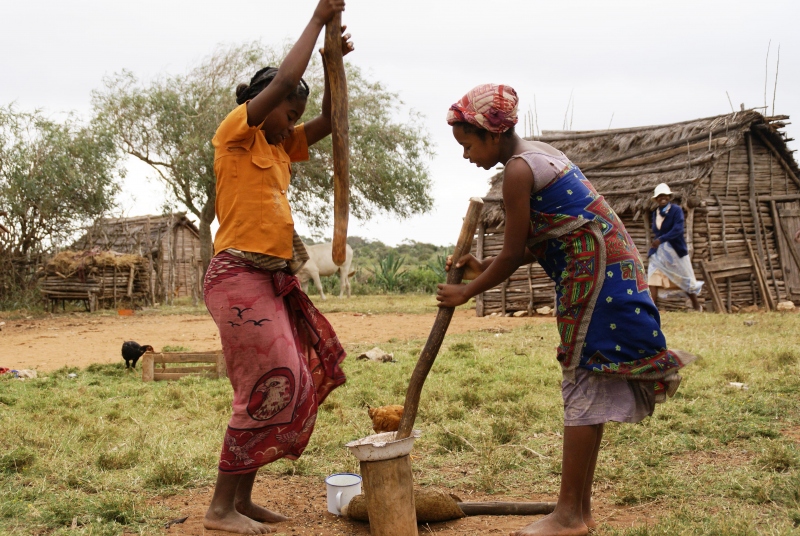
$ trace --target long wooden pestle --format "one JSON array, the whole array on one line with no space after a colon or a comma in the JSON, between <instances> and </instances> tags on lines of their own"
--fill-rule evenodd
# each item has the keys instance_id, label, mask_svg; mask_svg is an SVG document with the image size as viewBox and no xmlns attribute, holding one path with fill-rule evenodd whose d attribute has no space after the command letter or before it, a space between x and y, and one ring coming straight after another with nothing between
<instances>
[{"instance_id":1,"label":"long wooden pestle","mask_svg":"<svg viewBox=\"0 0 800 536\"><path fill-rule=\"evenodd\" d=\"M346 247L349 213L349 189L350 185L349 168L349 129L347 85L342 52L341 13L337 13L326 26L324 52L324 57L327 69L331 94L331 107L334 193L334 226L332 248L332 259L338 267L346 261Z\"/></svg>"},{"instance_id":2,"label":"long wooden pestle","mask_svg":"<svg viewBox=\"0 0 800 536\"><path fill-rule=\"evenodd\" d=\"M422 351L411 377L407 391L404 406L404 410L396 436L397 440L410 437L416 416L421 392L426 378L437 356L455 309L451 307L440 307L425 346ZM481 198L473 197L470 202L453 255L453 265L447 275L446 284L460 284L463 278L464 268L456 268L455 264L459 258L470 251L474 235L484 203Z\"/></svg>"}]
</instances>

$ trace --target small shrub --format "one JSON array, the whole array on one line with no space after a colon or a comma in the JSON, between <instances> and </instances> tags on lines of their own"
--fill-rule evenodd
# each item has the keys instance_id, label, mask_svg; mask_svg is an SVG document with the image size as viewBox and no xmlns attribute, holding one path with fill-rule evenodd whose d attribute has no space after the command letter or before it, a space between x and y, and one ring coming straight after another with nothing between
<instances>
[{"instance_id":1,"label":"small shrub","mask_svg":"<svg viewBox=\"0 0 800 536\"><path fill-rule=\"evenodd\" d=\"M377 285L387 292L395 292L399 291L408 278L408 274L401 270L406 260L404 256L398 256L392 251L391 251L378 261L374 275Z\"/></svg>"},{"instance_id":2,"label":"small shrub","mask_svg":"<svg viewBox=\"0 0 800 536\"><path fill-rule=\"evenodd\" d=\"M176 460L169 460L167 461L160 461L156 463L151 473L146 480L148 485L155 488L186 485L191 479L190 471L181 463Z\"/></svg>"},{"instance_id":3,"label":"small shrub","mask_svg":"<svg viewBox=\"0 0 800 536\"><path fill-rule=\"evenodd\" d=\"M439 448L439 453L452 453L473 450L468 445L464 438L452 433L444 431L440 431L436 437L436 443Z\"/></svg>"},{"instance_id":4,"label":"small shrub","mask_svg":"<svg viewBox=\"0 0 800 536\"><path fill-rule=\"evenodd\" d=\"M518 427L516 422L510 419L500 419L498 420L494 420L491 424L492 436L495 442L500 445L504 444L511 443L518 437Z\"/></svg>"},{"instance_id":5,"label":"small shrub","mask_svg":"<svg viewBox=\"0 0 800 536\"><path fill-rule=\"evenodd\" d=\"M796 467L800 466L800 462L796 453L789 448L779 443L771 443L767 449L758 460L758 465L765 470L780 473L785 473Z\"/></svg>"},{"instance_id":6,"label":"small shrub","mask_svg":"<svg viewBox=\"0 0 800 536\"><path fill-rule=\"evenodd\" d=\"M476 393L473 389L469 389L462 392L460 398L466 408L470 409L474 409L480 406L483 401L480 395Z\"/></svg>"},{"instance_id":7,"label":"small shrub","mask_svg":"<svg viewBox=\"0 0 800 536\"><path fill-rule=\"evenodd\" d=\"M113 451L102 453L97 458L96 464L100 469L107 470L116 470L127 469L136 465L138 459L138 455L135 451L129 450L122 451Z\"/></svg>"},{"instance_id":8,"label":"small shrub","mask_svg":"<svg viewBox=\"0 0 800 536\"><path fill-rule=\"evenodd\" d=\"M449 347L449 351L461 357L465 357L473 355L475 352L475 346L470 342L462 342L458 343L454 343Z\"/></svg>"},{"instance_id":9,"label":"small shrub","mask_svg":"<svg viewBox=\"0 0 800 536\"><path fill-rule=\"evenodd\" d=\"M126 525L136 520L136 510L134 500L130 497L119 495L114 495L109 497L107 496L101 499L94 509L93 514L105 521Z\"/></svg>"},{"instance_id":10,"label":"small shrub","mask_svg":"<svg viewBox=\"0 0 800 536\"><path fill-rule=\"evenodd\" d=\"M18 447L0 456L0 472L9 473L20 473L35 463L37 456L34 451L25 447Z\"/></svg>"},{"instance_id":11,"label":"small shrub","mask_svg":"<svg viewBox=\"0 0 800 536\"><path fill-rule=\"evenodd\" d=\"M775 358L777 364L782 367L787 367L796 364L800 359L797 353L790 351L784 351L778 353Z\"/></svg>"}]
</instances>

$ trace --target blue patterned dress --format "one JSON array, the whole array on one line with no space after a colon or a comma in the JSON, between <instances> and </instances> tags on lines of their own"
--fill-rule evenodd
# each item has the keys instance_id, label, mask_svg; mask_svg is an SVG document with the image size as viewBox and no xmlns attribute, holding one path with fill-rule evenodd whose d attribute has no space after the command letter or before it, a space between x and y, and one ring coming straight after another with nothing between
<instances>
[{"instance_id":1,"label":"blue patterned dress","mask_svg":"<svg viewBox=\"0 0 800 536\"><path fill-rule=\"evenodd\" d=\"M631 380L654 380L656 401L663 401L667 392L672 394L680 380L676 372L695 358L685 352L669 350L661 329L659 313L650 296L645 272L637 248L618 216L577 167L570 163L554 180L531 196L528 247L556 285L556 316L561 342L558 349L558 359L562 366L565 380L574 382L576 368L580 367L596 373L616 375Z\"/></svg>"}]
</instances>

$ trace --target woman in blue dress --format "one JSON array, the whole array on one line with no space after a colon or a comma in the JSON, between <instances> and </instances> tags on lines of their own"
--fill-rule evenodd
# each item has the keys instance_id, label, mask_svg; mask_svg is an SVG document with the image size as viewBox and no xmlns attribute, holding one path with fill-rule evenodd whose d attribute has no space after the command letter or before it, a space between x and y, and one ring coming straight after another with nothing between
<instances>
[{"instance_id":1,"label":"woman in blue dress","mask_svg":"<svg viewBox=\"0 0 800 536\"><path fill-rule=\"evenodd\" d=\"M695 359L691 354L668 348L660 326L660 316L649 294L646 276L637 250L619 218L573 163L560 151L547 144L520 138L513 129L517 121L517 94L510 86L487 84L474 88L449 109L447 120L466 160L487 170L504 163L503 199L506 213L503 249L496 257L480 261L469 255L457 260L457 266L466 266L467 278L473 280L467 285L440 285L437 297L441 306L457 306L505 281L520 266L537 260L555 283L557 303L556 314L561 343L556 356L562 367L562 396L565 408L561 490L554 513L514 533L518 535L583 535L596 526L591 510L591 488L605 422L638 422L652 414L655 404L674 394L680 382L679 369Z\"/></svg>"},{"instance_id":2,"label":"woman in blue dress","mask_svg":"<svg viewBox=\"0 0 800 536\"><path fill-rule=\"evenodd\" d=\"M672 193L667 184L661 183L655 187L653 198L658 204L651 217L651 227L654 237L648 255L648 282L653 300L657 304L659 288L669 288L676 285L689 296L694 310L703 311L697 299L704 283L696 280L688 253L688 249L684 234L684 214L680 206L670 201Z\"/></svg>"}]
</instances>

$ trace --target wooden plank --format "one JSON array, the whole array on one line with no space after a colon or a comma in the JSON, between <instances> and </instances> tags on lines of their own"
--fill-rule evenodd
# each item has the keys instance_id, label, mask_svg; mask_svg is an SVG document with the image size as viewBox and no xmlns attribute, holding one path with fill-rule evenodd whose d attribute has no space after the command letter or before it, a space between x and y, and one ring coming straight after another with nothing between
<instances>
[{"instance_id":1,"label":"wooden plank","mask_svg":"<svg viewBox=\"0 0 800 536\"><path fill-rule=\"evenodd\" d=\"M764 258L764 247L762 243L759 221L759 214L756 202L756 197L755 174L754 168L755 164L753 153L752 138L749 132L745 132L745 137L747 149L749 181L749 197L748 199L754 224L754 230L759 258Z\"/></svg>"},{"instance_id":2,"label":"wooden plank","mask_svg":"<svg viewBox=\"0 0 800 536\"><path fill-rule=\"evenodd\" d=\"M793 201L800 200L800 194L788 194L784 195L782 194L780 195L759 195L758 198L759 201Z\"/></svg>"},{"instance_id":3,"label":"wooden plank","mask_svg":"<svg viewBox=\"0 0 800 536\"><path fill-rule=\"evenodd\" d=\"M155 381L166 381L177 380L184 377L189 376L198 376L198 373L179 373L159 372L155 372L153 379ZM214 376L210 373L205 374L205 376Z\"/></svg>"},{"instance_id":4,"label":"wooden plank","mask_svg":"<svg viewBox=\"0 0 800 536\"><path fill-rule=\"evenodd\" d=\"M722 279L729 278L742 275L749 275L753 273L753 269L751 264L749 263L748 267L732 269L716 271L712 271L711 275L717 279Z\"/></svg>"},{"instance_id":5,"label":"wooden plank","mask_svg":"<svg viewBox=\"0 0 800 536\"><path fill-rule=\"evenodd\" d=\"M154 354L154 363L212 363L217 364L217 355L221 354L221 350L217 352L207 352L185 353L166 353Z\"/></svg>"},{"instance_id":6,"label":"wooden plank","mask_svg":"<svg viewBox=\"0 0 800 536\"><path fill-rule=\"evenodd\" d=\"M724 257L714 261L705 261L706 267L710 272L717 272L725 270L730 270L738 268L752 268L752 262L749 258L735 257Z\"/></svg>"},{"instance_id":7,"label":"wooden plank","mask_svg":"<svg viewBox=\"0 0 800 536\"><path fill-rule=\"evenodd\" d=\"M162 369L156 369L165 371L169 373L204 373L213 372L216 376L216 364L210 366L183 367L169 367Z\"/></svg>"},{"instance_id":8,"label":"wooden plank","mask_svg":"<svg viewBox=\"0 0 800 536\"><path fill-rule=\"evenodd\" d=\"M800 209L781 209L778 214L782 217L800 217Z\"/></svg>"}]
</instances>

